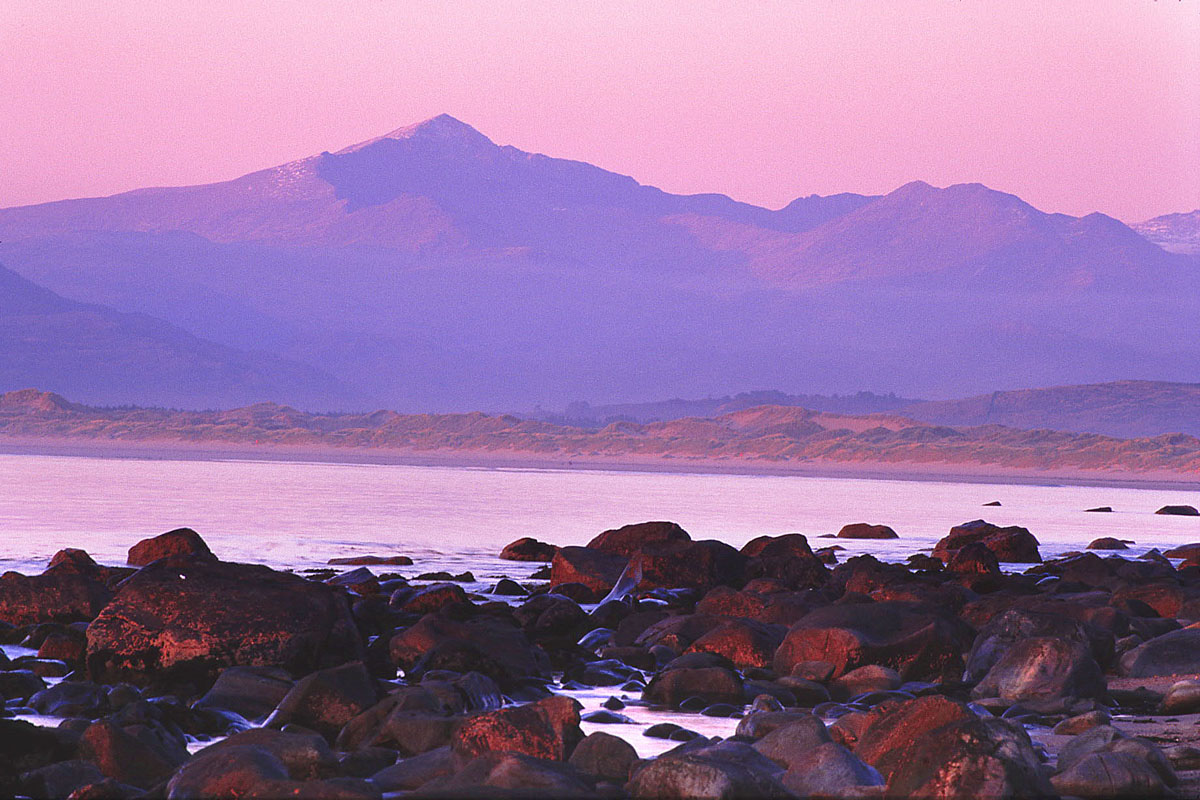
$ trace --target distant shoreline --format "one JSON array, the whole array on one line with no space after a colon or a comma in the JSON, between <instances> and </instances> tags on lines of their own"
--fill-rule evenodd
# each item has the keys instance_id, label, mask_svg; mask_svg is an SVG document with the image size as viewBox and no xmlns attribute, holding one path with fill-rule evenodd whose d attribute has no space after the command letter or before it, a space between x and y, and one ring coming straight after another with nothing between
<instances>
[{"instance_id":1,"label":"distant shoreline","mask_svg":"<svg viewBox=\"0 0 1200 800\"><path fill-rule=\"evenodd\" d=\"M20 455L176 461L215 461L238 460L439 467L637 472L691 474L784 476L1012 485L1065 485L1123 488L1200 490L1200 476L1165 471L1091 470L1045 470L977 464L864 462L817 460L790 462L767 459L704 459L646 456L591 456L549 457L525 451L465 450L412 450L366 447L325 447L198 442L141 442L134 444L88 439L0 437L0 455Z\"/></svg>"}]
</instances>

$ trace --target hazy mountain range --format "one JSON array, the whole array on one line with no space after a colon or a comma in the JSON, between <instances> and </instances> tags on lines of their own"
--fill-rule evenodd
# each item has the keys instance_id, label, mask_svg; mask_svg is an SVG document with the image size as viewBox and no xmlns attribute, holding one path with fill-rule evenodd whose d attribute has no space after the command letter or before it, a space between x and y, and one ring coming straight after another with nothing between
<instances>
[{"instance_id":1,"label":"hazy mountain range","mask_svg":"<svg viewBox=\"0 0 1200 800\"><path fill-rule=\"evenodd\" d=\"M708 418L689 418L651 423L618 422L597 430L481 413L404 415L383 411L366 414L311 414L269 402L227 411L200 412L153 409L99 409L72 403L55 394L28 390L0 395L0 440L84 443L99 447L151 448L309 457L322 454L344 455L350 447L361 457L490 459L500 463L660 465L672 468L856 468L930 474L1002 472L1043 475L1119 477L1126 472L1193 479L1200 471L1200 438L1178 434L1132 439L1040 430L1026 431L995 425L956 427L932 425L890 414L838 415L785 406L758 406Z\"/></svg>"},{"instance_id":2,"label":"hazy mountain range","mask_svg":"<svg viewBox=\"0 0 1200 800\"><path fill-rule=\"evenodd\" d=\"M499 146L463 122L441 116L363 143L207 186L156 189L0 210L0 263L51 293L39 296L27 283L11 296L2 389L37 385L85 402L225 407L269 399L313 410L384 408L423 411L560 407L580 397L598 403L668 397L722 396L766 386L790 394L844 394L864 389L907 397L963 397L1003 389L1140 379L1195 381L1200 360L1200 255L1169 252L1118 221L1096 213L1080 218L1040 212L1016 197L973 184L937 188L916 181L883 196L805 196L777 211L740 203L721 195L676 196L593 166ZM49 296L65 310L47 310Z\"/></svg>"}]
</instances>

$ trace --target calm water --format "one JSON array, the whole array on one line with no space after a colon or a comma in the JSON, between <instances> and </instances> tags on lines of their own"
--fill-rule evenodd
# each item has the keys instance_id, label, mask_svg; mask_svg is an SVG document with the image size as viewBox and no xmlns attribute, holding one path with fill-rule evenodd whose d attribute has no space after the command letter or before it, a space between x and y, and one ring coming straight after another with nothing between
<instances>
[{"instance_id":1,"label":"calm water","mask_svg":"<svg viewBox=\"0 0 1200 800\"><path fill-rule=\"evenodd\" d=\"M651 519L676 520L696 538L719 538L737 547L756 535L800 532L812 537L835 532L844 524L859 521L890 524L902 537L894 542L841 542L849 551L898 558L930 546L953 525L976 518L1028 527L1041 541L1044 556L1083 547L1094 538L1107 535L1136 541L1131 556L1147 549L1200 540L1200 519L1154 515L1154 510L1168 503L1200 504L1200 491L1049 485L1045 486L781 476L716 475L244 461L146 460L0 454L0 570L38 571L61 547L82 547L102 563L123 564L129 547L142 538L184 525L197 529L220 558L298 568L322 565L330 558L358 554L407 554L418 562L402 572L471 568L480 576L527 574L529 567L494 559L503 544L525 535L562 545L583 544L603 529ZM1113 514L1084 513L1084 508L1112 505ZM996 499L1003 507L981 507Z\"/></svg>"}]
</instances>

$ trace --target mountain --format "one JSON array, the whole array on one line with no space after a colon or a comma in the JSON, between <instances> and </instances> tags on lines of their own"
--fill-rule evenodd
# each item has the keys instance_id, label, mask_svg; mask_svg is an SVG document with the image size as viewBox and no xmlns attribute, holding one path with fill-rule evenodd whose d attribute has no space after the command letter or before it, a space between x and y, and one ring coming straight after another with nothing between
<instances>
[{"instance_id":1,"label":"mountain","mask_svg":"<svg viewBox=\"0 0 1200 800\"><path fill-rule=\"evenodd\" d=\"M1200 209L1186 213L1174 213L1153 218L1130 226L1136 231L1153 243L1170 252L1189 254L1200 254Z\"/></svg>"},{"instance_id":2,"label":"mountain","mask_svg":"<svg viewBox=\"0 0 1200 800\"><path fill-rule=\"evenodd\" d=\"M939 189L916 181L883 196L805 196L775 211L716 195L674 195L591 165L500 146L466 124L444 115L355 145L206 186L147 189L119 195L0 210L0 259L23 276L67 298L160 318L201 338L241 351L265 351L328 373L370 403L408 411L559 407L580 396L606 404L632 398L730 396L750 386L772 386L789 395L843 394L865 389L911 397L955 397L1021 386L1102 382L1125 378L1191 381L1200 362L1200 299L1194 289L1200 257L1166 252L1116 220L1097 214L1079 218L1041 212L1015 197L973 183ZM323 408L345 407L330 397Z\"/></svg>"},{"instance_id":3,"label":"mountain","mask_svg":"<svg viewBox=\"0 0 1200 800\"><path fill-rule=\"evenodd\" d=\"M267 355L242 352L198 338L161 320L138 314L121 313L103 306L70 301L0 266L0 388L12 389L35 384L96 404L148 403L172 406L211 407L271 398L291 397L297 403L327 402L332 398L346 398L346 393L332 378L312 368ZM73 408L53 394L37 397L43 412ZM10 404L22 400L21 394L4 396Z\"/></svg>"},{"instance_id":4,"label":"mountain","mask_svg":"<svg viewBox=\"0 0 1200 800\"><path fill-rule=\"evenodd\" d=\"M898 412L912 418L942 425L969 426L996 424L1025 429L1041 428L1133 438L1178 433L1200 436L1200 383L1187 384L1145 381L1120 381L1111 383L999 392L952 401L924 402L906 406Z\"/></svg>"},{"instance_id":5,"label":"mountain","mask_svg":"<svg viewBox=\"0 0 1200 800\"><path fill-rule=\"evenodd\" d=\"M147 447L272 455L335 455L339 458L469 459L502 463L661 465L671 468L816 470L834 468L928 474L957 472L1119 477L1148 473L1192 480L1200 473L1200 439L1182 435L1129 439L1041 430L1021 431L995 425L956 428L923 423L895 415L837 415L794 407L758 406L710 418L689 418L645 424L621 422L594 430L482 413L401 415L387 410L364 414L308 414L270 402L228 411L168 411L160 409L95 409L29 390L0 396L0 444L12 439L52 446L85 442L94 448Z\"/></svg>"}]
</instances>

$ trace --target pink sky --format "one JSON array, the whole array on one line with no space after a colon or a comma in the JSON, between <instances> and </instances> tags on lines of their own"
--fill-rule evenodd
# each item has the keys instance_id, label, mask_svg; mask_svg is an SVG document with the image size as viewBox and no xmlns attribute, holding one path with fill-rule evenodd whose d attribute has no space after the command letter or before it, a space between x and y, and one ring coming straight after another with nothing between
<instances>
[{"instance_id":1,"label":"pink sky","mask_svg":"<svg viewBox=\"0 0 1200 800\"><path fill-rule=\"evenodd\" d=\"M1128 221L1200 207L1200 6L1196 0L879 0L736 0L732 2L360 0L206 0L199 2L52 0L6 0L0 4L1 207L138 188L214 181L349 144L445 111L471 124L501 144L587 161L675 192L718 192L775 208L802 194L850 191L880 194L916 178L938 185L975 180L1020 195L1043 210L1080 214L1098 210Z\"/></svg>"}]
</instances>

